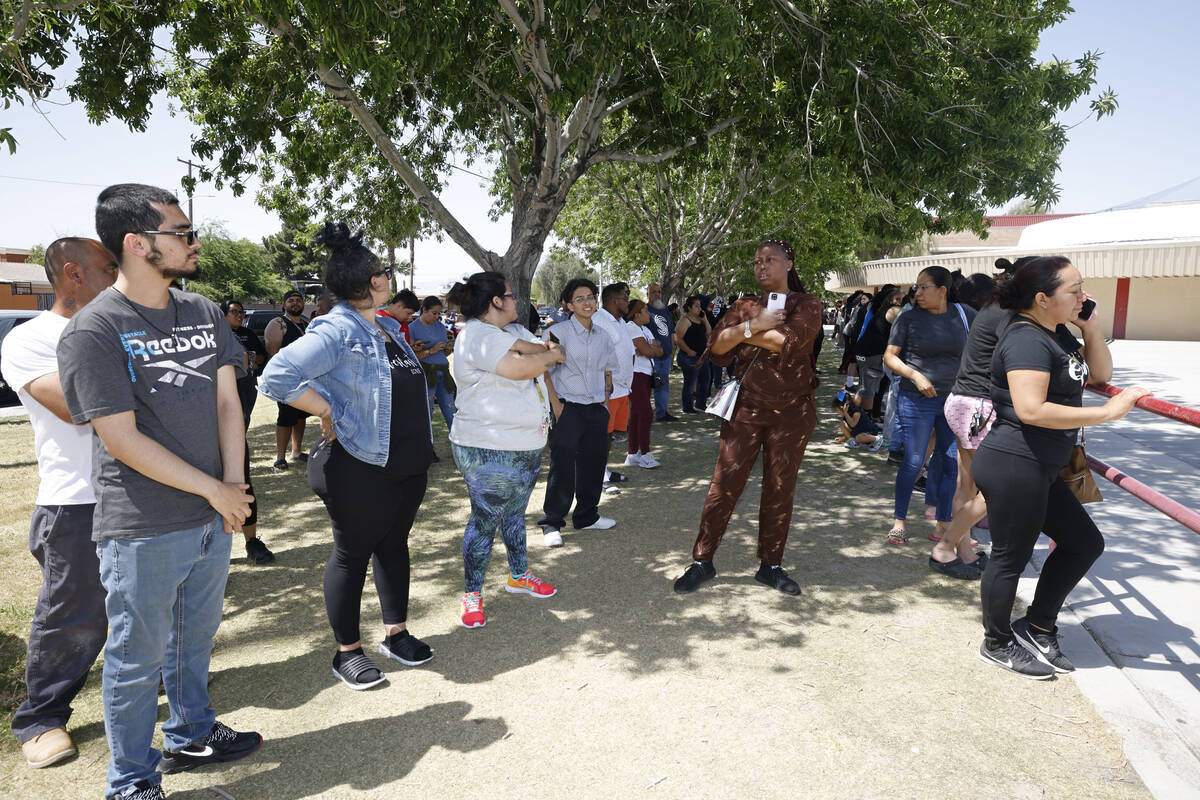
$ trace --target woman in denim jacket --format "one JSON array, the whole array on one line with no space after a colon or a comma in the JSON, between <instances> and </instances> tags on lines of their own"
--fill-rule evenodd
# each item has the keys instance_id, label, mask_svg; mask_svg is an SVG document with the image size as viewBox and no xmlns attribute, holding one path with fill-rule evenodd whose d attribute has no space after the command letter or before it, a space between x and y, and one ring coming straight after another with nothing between
<instances>
[{"instance_id":1,"label":"woman in denim jacket","mask_svg":"<svg viewBox=\"0 0 1200 800\"><path fill-rule=\"evenodd\" d=\"M338 647L333 660L333 674L353 689L366 689L385 680L383 673L363 652L359 628L361 597L368 564L374 559L374 575L386 633L378 652L410 667L431 660L433 651L406 630L410 574L408 535L426 490L427 470L434 459L424 374L416 355L405 342L396 320L375 313L388 297L390 276L377 259L344 224L327 223L318 239L331 250L325 270L325 286L344 301L311 323L305 335L275 356L266 366L259 389L267 396L320 417L323 441L330 442L323 472L326 493L322 496L331 517L334 547L323 577L326 608ZM309 470L323 469L318 458Z\"/></svg>"}]
</instances>

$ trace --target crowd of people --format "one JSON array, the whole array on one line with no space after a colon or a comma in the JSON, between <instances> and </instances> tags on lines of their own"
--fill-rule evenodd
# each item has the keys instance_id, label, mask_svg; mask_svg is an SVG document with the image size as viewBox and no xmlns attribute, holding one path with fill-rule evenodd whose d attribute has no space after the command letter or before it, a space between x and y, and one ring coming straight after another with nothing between
<instances>
[{"instance_id":1,"label":"crowd of people","mask_svg":"<svg viewBox=\"0 0 1200 800\"><path fill-rule=\"evenodd\" d=\"M110 754L107 797L162 798L161 774L247 757L263 738L219 722L208 701L208 668L228 576L231 534L241 530L252 562L267 564L275 557L259 538L246 432L257 392L278 403L276 467L300 462L331 517L332 546L322 583L333 644L332 675L353 690L370 689L388 678L364 647L360 608L369 563L380 602L383 634L375 653L409 667L430 661L435 653L408 629L411 529L420 512L435 451L432 412L440 408L471 508L462 541L461 625L485 626L484 584L497 532L509 562L503 590L544 601L558 591L530 568L525 516L547 449L549 465L540 526L543 546L560 547L569 518L573 531L612 530L619 522L598 512L603 493L617 494L626 477L609 467L613 442L626 442L625 466L656 470L651 426L677 421L668 411L672 355L680 366L683 413L720 412L720 447L687 566L673 591L689 595L717 575L713 559L757 458L763 465L755 580L789 596L803 591L783 567L801 462L817 423L817 361L824 319L832 322L847 379L832 401L847 446L888 450L898 468L887 544L909 546L908 506L924 472L926 516L935 521L930 567L952 578L981 580L982 660L1038 680L1074 669L1057 644L1056 618L1068 594L1103 550L1103 538L1061 475L1083 427L1121 418L1146 391L1128 388L1101 406L1082 407L1082 386L1111 376L1111 357L1077 268L1058 255L1000 264L1002 276L955 276L936 265L922 269L909 293L894 285L851 297L831 315L800 282L789 243L767 240L754 251L753 274L762 292L724 303L688 296L677 319L654 284L632 301L627 284L571 279L542 338L524 326L513 288L499 273L479 272L454 285L444 299L391 291L391 273L347 225L327 223L317 240L328 249L324 285L338 300L305 321L302 297L290 295L262 341L245 327L242 302L214 303L171 285L195 274L199 237L172 194L155 187L121 183L100 193L96 214L98 239L61 238L45 252L56 305L4 340L3 373L30 412L41 481L29 538L44 575L26 655L28 696L11 725L31 767L47 766L75 754L66 725L89 668L103 647L103 715ZM1055 542L1025 616L1011 620L1017 581L1042 531ZM160 680L169 705L161 752L152 747ZM992 542L990 554L977 551L969 531L987 514ZM302 425L310 414L320 420L319 441L305 454ZM466 320L456 337L439 320L447 304Z\"/></svg>"}]
</instances>

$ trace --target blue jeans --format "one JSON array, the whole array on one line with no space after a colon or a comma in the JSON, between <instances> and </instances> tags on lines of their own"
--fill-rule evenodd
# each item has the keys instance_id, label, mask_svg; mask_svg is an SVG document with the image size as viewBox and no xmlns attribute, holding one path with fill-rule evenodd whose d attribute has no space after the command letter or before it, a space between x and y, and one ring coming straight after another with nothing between
<instances>
[{"instance_id":1,"label":"blue jeans","mask_svg":"<svg viewBox=\"0 0 1200 800\"><path fill-rule=\"evenodd\" d=\"M156 769L162 754L151 746L156 722L159 676L165 686L170 716L163 726L164 746L173 752L209 735L215 722L215 713L209 706L207 679L213 640L221 620L232 538L223 531L221 516L216 516L204 526L151 536L109 539L97 544L109 631L104 656L102 685L105 728L111 756L108 772L108 798L145 779L156 785L162 780Z\"/></svg>"},{"instance_id":2,"label":"blue jeans","mask_svg":"<svg viewBox=\"0 0 1200 800\"><path fill-rule=\"evenodd\" d=\"M430 414L432 414L435 401L440 409L448 429L452 427L453 420L456 412L455 399L446 386L444 373L437 371L436 376L436 382L433 388L428 389L428 395Z\"/></svg>"},{"instance_id":3,"label":"blue jeans","mask_svg":"<svg viewBox=\"0 0 1200 800\"><path fill-rule=\"evenodd\" d=\"M926 497L936 501L937 519L943 522L950 522L955 485L957 480L956 441L943 413L946 396L940 395L930 398L919 394L901 390L898 399L898 417L904 426L905 436L904 464L898 469L895 485L895 519L905 520L914 485L918 476L931 434L935 435L935 444L931 457L926 484L931 488Z\"/></svg>"},{"instance_id":4,"label":"blue jeans","mask_svg":"<svg viewBox=\"0 0 1200 800\"><path fill-rule=\"evenodd\" d=\"M660 380L659 386L652 388L655 420L660 420L669 414L668 404L669 400L669 379L672 361L671 355L652 359L653 374L658 375Z\"/></svg>"},{"instance_id":5,"label":"blue jeans","mask_svg":"<svg viewBox=\"0 0 1200 800\"><path fill-rule=\"evenodd\" d=\"M706 407L709 393L708 384L708 363L702 366L697 366L699 356L689 356L681 352L677 356L679 365L683 373L683 382L681 396L682 407L685 412L696 411L703 412Z\"/></svg>"}]
</instances>

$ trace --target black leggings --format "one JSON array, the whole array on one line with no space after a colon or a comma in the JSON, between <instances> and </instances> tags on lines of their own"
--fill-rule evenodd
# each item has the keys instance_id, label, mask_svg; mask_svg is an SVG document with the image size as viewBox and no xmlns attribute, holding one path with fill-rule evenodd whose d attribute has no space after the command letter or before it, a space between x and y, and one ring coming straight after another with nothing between
<instances>
[{"instance_id":1,"label":"black leggings","mask_svg":"<svg viewBox=\"0 0 1200 800\"><path fill-rule=\"evenodd\" d=\"M388 625L405 623L407 618L410 568L408 535L426 490L427 476L424 472L409 476L392 475L384 468L365 463L353 457L335 439L325 469L328 493L324 501L331 517L334 547L324 574L324 592L327 614L337 642L346 646L360 640L360 605L368 563L373 562L373 575L381 606L383 623Z\"/></svg>"},{"instance_id":2,"label":"black leggings","mask_svg":"<svg viewBox=\"0 0 1200 800\"><path fill-rule=\"evenodd\" d=\"M1012 641L1010 618L1020 575L1031 558L1039 533L1043 532L1057 544L1046 560L1037 582L1034 598L1026 613L1027 620L1038 628L1053 630L1064 600L1104 551L1103 537L1090 517L1059 476L1057 467L988 448L985 443L974 458L972 474L987 503L992 552L982 578L981 601L986 640L990 648L998 648Z\"/></svg>"}]
</instances>

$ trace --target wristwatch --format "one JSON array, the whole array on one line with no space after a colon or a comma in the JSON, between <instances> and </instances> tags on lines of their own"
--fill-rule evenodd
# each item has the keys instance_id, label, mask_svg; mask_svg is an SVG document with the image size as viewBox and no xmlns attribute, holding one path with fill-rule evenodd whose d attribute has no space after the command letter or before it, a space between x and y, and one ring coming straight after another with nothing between
<instances>
[{"instance_id":1,"label":"wristwatch","mask_svg":"<svg viewBox=\"0 0 1200 800\"><path fill-rule=\"evenodd\" d=\"M751 330L750 321L746 320L744 324L744 337L748 339L753 335Z\"/></svg>"}]
</instances>

